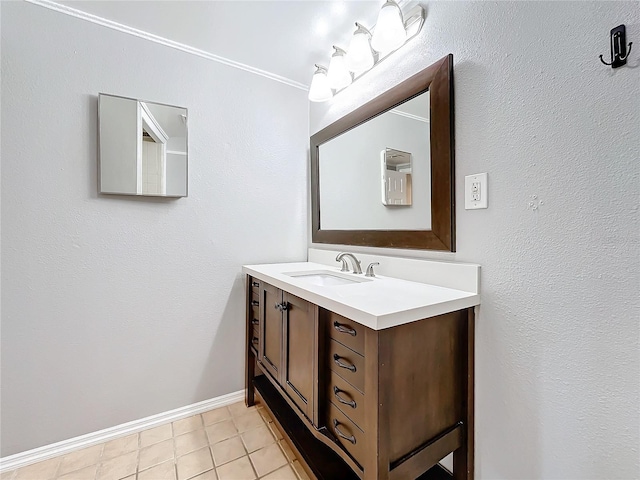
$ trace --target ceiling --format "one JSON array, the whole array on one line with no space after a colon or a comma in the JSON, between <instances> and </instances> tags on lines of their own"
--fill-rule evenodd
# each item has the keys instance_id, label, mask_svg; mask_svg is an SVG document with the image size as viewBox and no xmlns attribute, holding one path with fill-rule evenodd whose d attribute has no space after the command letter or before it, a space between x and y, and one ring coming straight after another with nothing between
<instances>
[{"instance_id":1,"label":"ceiling","mask_svg":"<svg viewBox=\"0 0 640 480\"><path fill-rule=\"evenodd\" d=\"M346 49L356 20L369 28L375 23L378 11L383 2L366 0L354 1L337 0L333 1L280 1L267 0L263 1L61 1L57 3L162 37L275 74L305 85L309 85L315 62L328 66L333 43Z\"/></svg>"}]
</instances>

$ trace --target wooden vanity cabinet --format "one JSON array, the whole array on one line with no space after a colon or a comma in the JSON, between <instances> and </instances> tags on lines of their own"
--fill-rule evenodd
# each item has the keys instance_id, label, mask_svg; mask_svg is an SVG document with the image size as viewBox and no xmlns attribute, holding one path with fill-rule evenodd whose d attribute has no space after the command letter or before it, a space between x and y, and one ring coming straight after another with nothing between
<instances>
[{"instance_id":1,"label":"wooden vanity cabinet","mask_svg":"<svg viewBox=\"0 0 640 480\"><path fill-rule=\"evenodd\" d=\"M314 347L317 330L317 307L307 301L276 288L269 284L251 279L252 284L258 284L259 334L259 346L255 355L260 366L288 395L289 399L294 402L307 418L312 418L313 413L315 384L315 351ZM256 307L252 303L251 310Z\"/></svg>"},{"instance_id":2,"label":"wooden vanity cabinet","mask_svg":"<svg viewBox=\"0 0 640 480\"><path fill-rule=\"evenodd\" d=\"M473 309L465 309L380 330L374 330L267 284L248 277L249 285L259 284L259 302L260 342L257 350L249 343L247 349L247 404L252 405L257 392L305 464L309 474L321 479L405 480L437 478L473 479ZM437 465L438 460L454 452L453 476ZM247 314L247 330L253 329L251 322L252 312ZM250 302L253 298L253 291L247 295ZM247 310L253 312L251 303Z\"/></svg>"},{"instance_id":3,"label":"wooden vanity cabinet","mask_svg":"<svg viewBox=\"0 0 640 480\"><path fill-rule=\"evenodd\" d=\"M283 305L287 308L283 313L284 341L283 378L282 385L285 391L308 419L313 420L315 389L316 351L314 347L316 342L317 320L317 307L310 303L293 295L283 292Z\"/></svg>"},{"instance_id":4,"label":"wooden vanity cabinet","mask_svg":"<svg viewBox=\"0 0 640 480\"><path fill-rule=\"evenodd\" d=\"M259 347L258 360L266 371L275 379L280 381L281 377L282 353L282 312L277 309L276 305L282 304L282 292L269 284L262 283L259 292L259 316L261 327L260 331L262 340Z\"/></svg>"},{"instance_id":5,"label":"wooden vanity cabinet","mask_svg":"<svg viewBox=\"0 0 640 480\"><path fill-rule=\"evenodd\" d=\"M249 279L247 291L247 340L249 348L255 357L257 355L260 342L260 330L259 289L260 283L254 279Z\"/></svg>"}]
</instances>

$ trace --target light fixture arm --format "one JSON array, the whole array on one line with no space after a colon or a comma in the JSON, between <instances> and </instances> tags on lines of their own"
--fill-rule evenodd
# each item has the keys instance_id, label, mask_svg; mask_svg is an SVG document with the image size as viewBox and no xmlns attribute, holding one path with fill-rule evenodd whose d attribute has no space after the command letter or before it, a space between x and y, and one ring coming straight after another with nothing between
<instances>
[{"instance_id":1,"label":"light fixture arm","mask_svg":"<svg viewBox=\"0 0 640 480\"><path fill-rule=\"evenodd\" d=\"M348 53L343 49L337 46L333 45L334 52L332 55L332 56L345 55Z\"/></svg>"},{"instance_id":2,"label":"light fixture arm","mask_svg":"<svg viewBox=\"0 0 640 480\"><path fill-rule=\"evenodd\" d=\"M420 6L416 6L416 7L407 12L404 16L405 20L404 21L405 29L409 32L412 28L415 29L415 33L412 36L416 35L421 29L424 23L426 16L425 10Z\"/></svg>"},{"instance_id":3,"label":"light fixture arm","mask_svg":"<svg viewBox=\"0 0 640 480\"><path fill-rule=\"evenodd\" d=\"M372 35L370 31L368 29L358 22L355 22L355 26L357 27L356 33L355 31L354 34L361 33L365 33L371 37Z\"/></svg>"}]
</instances>

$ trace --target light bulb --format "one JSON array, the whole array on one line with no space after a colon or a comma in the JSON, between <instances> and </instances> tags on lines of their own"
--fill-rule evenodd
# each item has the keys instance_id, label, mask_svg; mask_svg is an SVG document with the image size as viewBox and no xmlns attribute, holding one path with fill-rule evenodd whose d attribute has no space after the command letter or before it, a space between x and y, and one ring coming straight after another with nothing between
<instances>
[{"instance_id":1,"label":"light bulb","mask_svg":"<svg viewBox=\"0 0 640 480\"><path fill-rule=\"evenodd\" d=\"M360 24L356 23L357 29L351 39L350 44L346 58L346 64L348 69L356 74L356 75L370 69L374 64L374 59L370 44L369 43L370 32Z\"/></svg>"},{"instance_id":2,"label":"light bulb","mask_svg":"<svg viewBox=\"0 0 640 480\"><path fill-rule=\"evenodd\" d=\"M379 52L389 52L395 50L404 44L407 36L400 8L393 0L387 0L380 11L371 42L373 49Z\"/></svg>"},{"instance_id":3,"label":"light bulb","mask_svg":"<svg viewBox=\"0 0 640 480\"><path fill-rule=\"evenodd\" d=\"M345 63L345 56L346 52L338 47L334 46L335 51L331 58L327 75L328 81L331 88L338 90L345 88L352 83L352 77Z\"/></svg>"},{"instance_id":4,"label":"light bulb","mask_svg":"<svg viewBox=\"0 0 640 480\"><path fill-rule=\"evenodd\" d=\"M316 70L313 76L308 97L311 102L323 102L332 98L333 94L328 81L326 68L316 64Z\"/></svg>"}]
</instances>

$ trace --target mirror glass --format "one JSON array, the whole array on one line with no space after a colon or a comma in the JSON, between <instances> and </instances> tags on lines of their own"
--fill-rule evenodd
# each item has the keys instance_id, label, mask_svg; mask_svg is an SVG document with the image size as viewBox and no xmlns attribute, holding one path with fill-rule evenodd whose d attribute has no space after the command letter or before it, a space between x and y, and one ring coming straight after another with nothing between
<instances>
[{"instance_id":1,"label":"mirror glass","mask_svg":"<svg viewBox=\"0 0 640 480\"><path fill-rule=\"evenodd\" d=\"M177 197L187 196L188 137L187 128L188 120L186 108L104 94L99 94L99 192L105 194Z\"/></svg>"},{"instance_id":2,"label":"mirror glass","mask_svg":"<svg viewBox=\"0 0 640 480\"><path fill-rule=\"evenodd\" d=\"M319 145L319 173L320 221L323 229L334 230L431 230L431 190L429 90Z\"/></svg>"}]
</instances>

